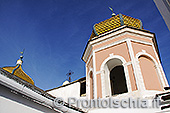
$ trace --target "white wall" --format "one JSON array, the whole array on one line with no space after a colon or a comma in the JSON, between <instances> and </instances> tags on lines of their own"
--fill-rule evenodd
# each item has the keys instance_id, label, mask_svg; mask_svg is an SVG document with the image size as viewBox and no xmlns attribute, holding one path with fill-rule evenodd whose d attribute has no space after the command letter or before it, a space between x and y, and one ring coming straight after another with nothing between
<instances>
[{"instance_id":1,"label":"white wall","mask_svg":"<svg viewBox=\"0 0 170 113\"><path fill-rule=\"evenodd\" d=\"M52 90L46 93L52 94L50 95L57 97L61 97L65 100L64 101L68 102L68 98L71 97L76 97L74 98L78 99L83 97L80 97L80 82L76 82L67 86Z\"/></svg>"},{"instance_id":2,"label":"white wall","mask_svg":"<svg viewBox=\"0 0 170 113\"><path fill-rule=\"evenodd\" d=\"M57 112L39 104L33 102L29 100L24 98L19 94L15 94L11 92L11 90L1 85L0 86L0 113L57 113Z\"/></svg>"}]
</instances>

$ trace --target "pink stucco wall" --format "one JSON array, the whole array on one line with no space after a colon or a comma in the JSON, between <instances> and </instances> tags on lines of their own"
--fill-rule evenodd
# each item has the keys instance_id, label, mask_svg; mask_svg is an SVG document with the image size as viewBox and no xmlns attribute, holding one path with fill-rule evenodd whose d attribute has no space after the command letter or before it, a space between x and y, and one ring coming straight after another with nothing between
<instances>
[{"instance_id":1,"label":"pink stucco wall","mask_svg":"<svg viewBox=\"0 0 170 113\"><path fill-rule=\"evenodd\" d=\"M139 62L141 70L141 71L144 81L145 86L147 90L157 90L161 91L163 90L163 86L162 88L158 73L154 64L151 60L151 59L148 58L144 56L142 56L139 58Z\"/></svg>"},{"instance_id":2,"label":"pink stucco wall","mask_svg":"<svg viewBox=\"0 0 170 113\"><path fill-rule=\"evenodd\" d=\"M157 59L154 51L152 45L140 44L142 43L134 42L132 40L132 45L135 57L137 53L142 51L143 50L144 50L153 57L154 57L155 60L158 61Z\"/></svg>"},{"instance_id":3,"label":"pink stucco wall","mask_svg":"<svg viewBox=\"0 0 170 113\"><path fill-rule=\"evenodd\" d=\"M102 93L101 80L101 75L99 74L97 74L97 98L100 98L98 97L102 98Z\"/></svg>"},{"instance_id":4,"label":"pink stucco wall","mask_svg":"<svg viewBox=\"0 0 170 113\"><path fill-rule=\"evenodd\" d=\"M127 62L130 61L130 57L128 51L127 45L124 41L123 43L113 46L97 52L95 53L96 59L96 71L100 71L101 64L102 64L105 59L109 57L109 54L113 53L113 54L122 56Z\"/></svg>"}]
</instances>

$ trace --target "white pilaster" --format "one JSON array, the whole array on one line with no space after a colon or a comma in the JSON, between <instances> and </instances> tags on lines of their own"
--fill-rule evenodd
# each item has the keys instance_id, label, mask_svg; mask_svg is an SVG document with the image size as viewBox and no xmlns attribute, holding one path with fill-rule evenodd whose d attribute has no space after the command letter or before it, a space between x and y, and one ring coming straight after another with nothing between
<instances>
[{"instance_id":1,"label":"white pilaster","mask_svg":"<svg viewBox=\"0 0 170 113\"><path fill-rule=\"evenodd\" d=\"M94 70L93 75L93 81L94 85L93 83L94 90L93 92L94 98L95 99L97 99L97 85L96 72L96 63L95 52L93 50L93 66Z\"/></svg>"},{"instance_id":2,"label":"white pilaster","mask_svg":"<svg viewBox=\"0 0 170 113\"><path fill-rule=\"evenodd\" d=\"M136 80L137 89L143 91L145 90L145 87L142 75L141 74L140 75L141 71L137 66L137 62L135 58L133 49L131 44L131 40L129 39L126 40L129 51L130 56L132 63L132 67L134 71L135 80Z\"/></svg>"}]
</instances>

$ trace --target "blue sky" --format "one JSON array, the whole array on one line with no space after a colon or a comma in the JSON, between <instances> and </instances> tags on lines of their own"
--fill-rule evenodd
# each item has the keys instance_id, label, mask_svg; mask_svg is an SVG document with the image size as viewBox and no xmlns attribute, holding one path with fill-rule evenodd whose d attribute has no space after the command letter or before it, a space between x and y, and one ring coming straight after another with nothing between
<instances>
[{"instance_id":1,"label":"blue sky","mask_svg":"<svg viewBox=\"0 0 170 113\"><path fill-rule=\"evenodd\" d=\"M88 39L90 35L94 24L111 17L111 11L107 8L110 6L113 8L116 14L120 13L141 19L143 23L145 29L155 33L156 35L163 66L169 81L170 79L170 56L169 52L170 48L170 34L164 21L152 0L0 0L0 67L7 66L14 66L16 62L20 55L20 51L21 51L25 48L23 68L30 76L35 82L35 85L45 90L56 87L62 84L63 81L66 80L66 75L69 70L72 70L74 73L72 77L73 80L80 78L85 76L85 68L84 63L81 59L82 54Z\"/></svg>"}]
</instances>

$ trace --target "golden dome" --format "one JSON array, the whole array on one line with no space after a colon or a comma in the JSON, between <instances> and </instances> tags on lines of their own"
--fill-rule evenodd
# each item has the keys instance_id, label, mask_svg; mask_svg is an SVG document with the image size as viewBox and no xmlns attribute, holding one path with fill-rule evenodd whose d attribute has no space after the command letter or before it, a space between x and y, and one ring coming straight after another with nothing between
<instances>
[{"instance_id":1,"label":"golden dome","mask_svg":"<svg viewBox=\"0 0 170 113\"><path fill-rule=\"evenodd\" d=\"M93 30L91 35L90 38L91 39L96 36L103 34L119 27L125 25L130 27L139 28L137 29L142 29L143 25L142 27L142 23L141 20L133 18L133 17L128 16L121 14L117 14L119 15L116 15L108 19L98 23L93 26Z\"/></svg>"},{"instance_id":2,"label":"golden dome","mask_svg":"<svg viewBox=\"0 0 170 113\"><path fill-rule=\"evenodd\" d=\"M17 62L17 65L15 66L9 66L1 68L16 76L26 81L27 82L28 82L33 85L34 85L34 81L23 71L22 66L22 61L20 58Z\"/></svg>"}]
</instances>

